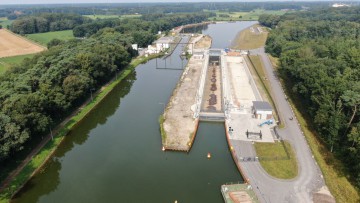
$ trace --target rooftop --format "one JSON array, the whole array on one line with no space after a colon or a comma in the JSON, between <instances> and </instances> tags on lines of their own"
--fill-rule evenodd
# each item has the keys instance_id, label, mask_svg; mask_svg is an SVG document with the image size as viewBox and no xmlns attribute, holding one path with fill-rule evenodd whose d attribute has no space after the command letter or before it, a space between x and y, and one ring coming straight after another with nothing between
<instances>
[{"instance_id":1,"label":"rooftop","mask_svg":"<svg viewBox=\"0 0 360 203\"><path fill-rule=\"evenodd\" d=\"M260 101L253 101L253 106L255 110L271 111L272 111L272 107L271 106L268 102Z\"/></svg>"}]
</instances>

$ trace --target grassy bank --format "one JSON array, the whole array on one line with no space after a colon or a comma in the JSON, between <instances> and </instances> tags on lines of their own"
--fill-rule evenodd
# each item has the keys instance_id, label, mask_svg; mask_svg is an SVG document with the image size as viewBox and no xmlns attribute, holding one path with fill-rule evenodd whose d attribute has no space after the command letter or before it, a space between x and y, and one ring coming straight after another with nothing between
<instances>
[{"instance_id":1,"label":"grassy bank","mask_svg":"<svg viewBox=\"0 0 360 203\"><path fill-rule=\"evenodd\" d=\"M290 179L295 178L298 174L298 167L295 154L289 142L283 141L285 142L267 143L262 143L256 142L254 146L258 157L260 158L260 164L268 174L274 177L282 179Z\"/></svg>"},{"instance_id":2,"label":"grassy bank","mask_svg":"<svg viewBox=\"0 0 360 203\"><path fill-rule=\"evenodd\" d=\"M275 110L275 114L274 115L275 119L281 123L279 124L279 128L281 128L285 127L283 122L281 122L279 114L279 112L271 95L271 87L270 83L266 78L266 76L264 68L261 60L259 56L252 56L252 55L248 57L249 60L251 65L255 71L258 78L259 78L261 88L265 91L266 97L267 95L268 100L274 109Z\"/></svg>"},{"instance_id":3,"label":"grassy bank","mask_svg":"<svg viewBox=\"0 0 360 203\"><path fill-rule=\"evenodd\" d=\"M268 33L266 29L266 28L263 27L259 25L255 25L250 28L244 30L238 34L233 43L234 44L232 47L232 48L246 50L259 48L264 46L267 38ZM263 30L267 32L257 32L254 30L259 28ZM251 28L255 29L253 30L253 32Z\"/></svg>"},{"instance_id":4,"label":"grassy bank","mask_svg":"<svg viewBox=\"0 0 360 203\"><path fill-rule=\"evenodd\" d=\"M19 64L26 58L31 58L36 54L29 54L27 55L14 56L12 57L0 58L0 75L5 74L3 73L11 67L11 65L18 64Z\"/></svg>"},{"instance_id":5,"label":"grassy bank","mask_svg":"<svg viewBox=\"0 0 360 203\"><path fill-rule=\"evenodd\" d=\"M164 115L161 115L159 118L160 130L162 141L163 146L165 144L164 142L166 139L166 133L164 129L163 124L165 120Z\"/></svg>"},{"instance_id":6,"label":"grassy bank","mask_svg":"<svg viewBox=\"0 0 360 203\"><path fill-rule=\"evenodd\" d=\"M30 34L26 35L26 39L27 38L40 44L46 46L48 42L49 42L53 39L55 39L66 40L64 41L74 38L72 30L65 30L63 31L58 31L42 33Z\"/></svg>"},{"instance_id":7,"label":"grassy bank","mask_svg":"<svg viewBox=\"0 0 360 203\"><path fill-rule=\"evenodd\" d=\"M304 134L317 163L322 171L326 184L332 194L335 198L337 202L342 202L353 203L360 202L360 192L349 180L350 176L342 162L335 157L329 150L321 140L316 133L312 125L311 120L312 120L306 112L302 107L301 100L297 96L293 94L291 90L284 88L288 96L289 94L289 101L300 124L302 130ZM273 57L269 56L271 63L276 66L273 67L277 69L278 58ZM284 80L281 80L282 86L285 87L291 87L285 84L291 82L289 81L285 82Z\"/></svg>"},{"instance_id":8,"label":"grassy bank","mask_svg":"<svg viewBox=\"0 0 360 203\"><path fill-rule=\"evenodd\" d=\"M94 96L93 100L88 103L82 108L80 108L76 115L70 118L67 122L58 132L54 137L54 139L49 141L27 164L15 178L11 182L0 194L0 203L9 202L11 198L41 167L45 164L47 160L54 152L63 139L69 132L73 128L83 119L87 116L87 114L103 100L113 89L117 85L127 76L133 71L136 66L149 60L161 56L159 55L153 55L147 58L141 57L134 59L128 67L120 73L116 80L110 82L102 88L100 92Z\"/></svg>"}]
</instances>

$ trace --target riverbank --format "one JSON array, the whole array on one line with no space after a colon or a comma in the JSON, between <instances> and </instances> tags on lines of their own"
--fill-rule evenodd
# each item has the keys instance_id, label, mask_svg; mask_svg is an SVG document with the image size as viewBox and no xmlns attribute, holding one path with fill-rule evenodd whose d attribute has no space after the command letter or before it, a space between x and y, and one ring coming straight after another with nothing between
<instances>
[{"instance_id":1,"label":"riverbank","mask_svg":"<svg viewBox=\"0 0 360 203\"><path fill-rule=\"evenodd\" d=\"M93 100L88 100L76 111L57 127L54 131L55 136L52 139L52 135L48 135L26 158L8 177L2 184L0 191L0 203L9 202L12 197L23 187L28 180L38 172L55 151L66 135L92 111L98 104L102 102L113 89L117 85L136 68L139 64L144 63L154 58L162 56L158 54L147 57L139 57L132 60L128 67L124 69L121 73L108 83L101 88L99 90L96 94L94 94Z\"/></svg>"}]
</instances>

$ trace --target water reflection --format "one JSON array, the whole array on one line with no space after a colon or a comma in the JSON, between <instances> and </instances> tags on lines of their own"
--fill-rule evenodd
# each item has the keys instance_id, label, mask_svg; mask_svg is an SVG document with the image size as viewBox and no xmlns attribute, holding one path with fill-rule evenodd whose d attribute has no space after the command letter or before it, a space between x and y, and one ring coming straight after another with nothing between
<instances>
[{"instance_id":1,"label":"water reflection","mask_svg":"<svg viewBox=\"0 0 360 203\"><path fill-rule=\"evenodd\" d=\"M75 146L85 143L89 136L89 132L100 124L106 124L107 118L115 113L117 108L119 108L121 99L129 93L133 84L136 79L136 72L133 71L122 81L113 90L107 97L107 98L103 100L101 105L97 106L95 111L90 112L84 122L79 124L75 131L69 133L63 142L58 148L52 158L41 168L39 173L30 180L17 195L13 198L12 202L16 203L22 196L24 194L26 194L26 202L29 203L38 202L41 196L48 194L56 189L60 182L59 172L61 169L61 160L67 152L71 151ZM34 195L28 194L34 192L42 191ZM45 180L40 184L35 184L40 180ZM38 187L35 191L33 187Z\"/></svg>"},{"instance_id":2,"label":"water reflection","mask_svg":"<svg viewBox=\"0 0 360 203\"><path fill-rule=\"evenodd\" d=\"M47 163L43 172L36 175L25 187L12 202L88 202L172 202L176 200L187 203L208 202L221 202L222 198L219 189L221 184L232 181L241 181L241 177L231 157L225 138L223 124L202 123L199 127L195 143L190 153L162 152L158 119L163 110L161 103L167 103L182 72L182 70L173 70L180 67L181 61L179 57L182 51L182 47L178 46L173 55L165 60L158 58L158 62L164 65L166 61L169 70L156 69L156 60L152 60L147 63L136 68L136 71L125 80L81 123L66 138L55 154L53 160ZM210 160L205 157L209 151L213 156Z\"/></svg>"}]
</instances>

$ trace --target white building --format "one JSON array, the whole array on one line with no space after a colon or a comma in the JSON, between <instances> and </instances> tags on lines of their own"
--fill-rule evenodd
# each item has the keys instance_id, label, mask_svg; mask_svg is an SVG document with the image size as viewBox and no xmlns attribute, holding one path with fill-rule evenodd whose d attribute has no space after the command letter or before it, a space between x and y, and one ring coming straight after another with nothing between
<instances>
[{"instance_id":1,"label":"white building","mask_svg":"<svg viewBox=\"0 0 360 203\"><path fill-rule=\"evenodd\" d=\"M156 47L152 45L148 45L148 47L146 51L144 52L147 54L154 54L159 53Z\"/></svg>"},{"instance_id":2,"label":"white building","mask_svg":"<svg viewBox=\"0 0 360 203\"><path fill-rule=\"evenodd\" d=\"M156 41L155 42L156 48L158 52L164 51L165 50L169 48L171 43L173 42L173 38L171 37L162 37L160 38Z\"/></svg>"},{"instance_id":3,"label":"white building","mask_svg":"<svg viewBox=\"0 0 360 203\"><path fill-rule=\"evenodd\" d=\"M349 5L341 3L336 3L331 6L335 8L344 7L351 7Z\"/></svg>"},{"instance_id":4,"label":"white building","mask_svg":"<svg viewBox=\"0 0 360 203\"><path fill-rule=\"evenodd\" d=\"M132 44L132 49L134 50L138 50L138 44Z\"/></svg>"},{"instance_id":5,"label":"white building","mask_svg":"<svg viewBox=\"0 0 360 203\"><path fill-rule=\"evenodd\" d=\"M255 118L260 119L272 119L273 117L272 113L273 113L272 107L271 106L268 102L260 101L253 101L253 112L255 116Z\"/></svg>"}]
</instances>

